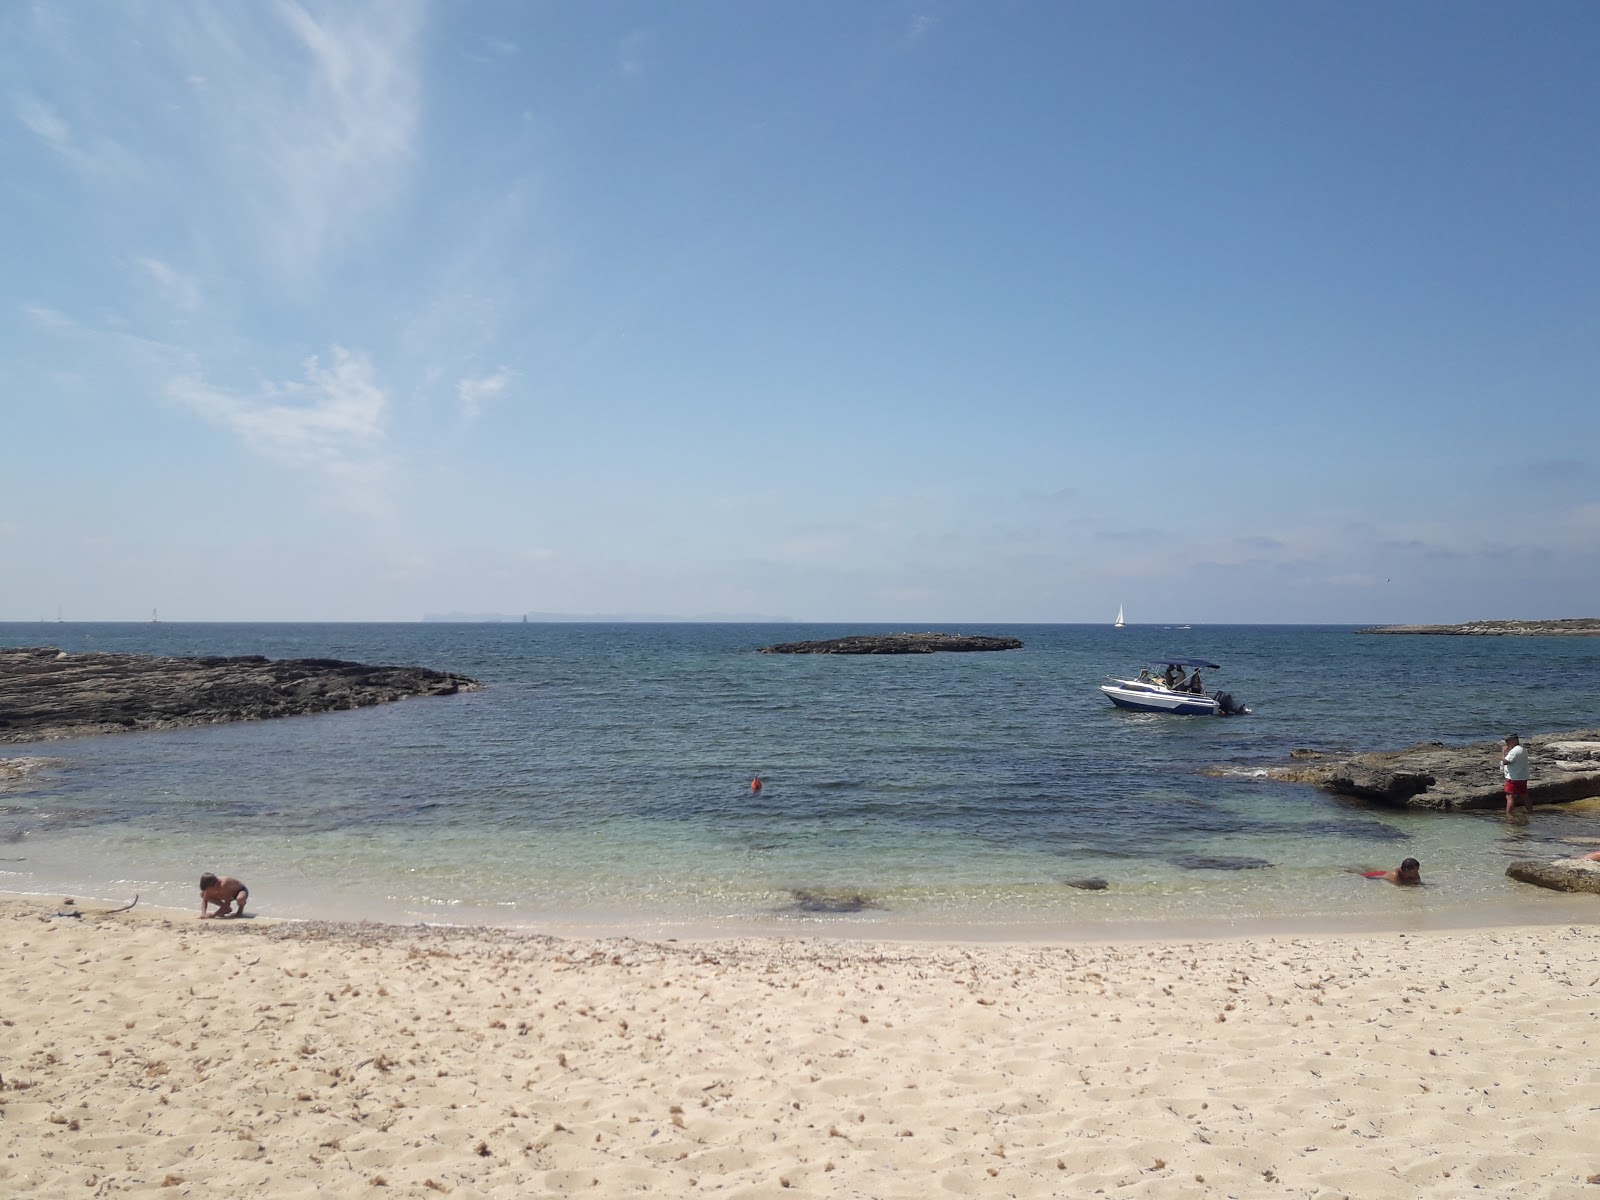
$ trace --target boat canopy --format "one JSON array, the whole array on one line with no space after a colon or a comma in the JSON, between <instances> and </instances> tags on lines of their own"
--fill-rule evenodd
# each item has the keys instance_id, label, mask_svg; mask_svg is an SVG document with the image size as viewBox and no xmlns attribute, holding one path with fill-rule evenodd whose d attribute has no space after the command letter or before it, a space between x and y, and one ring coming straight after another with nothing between
<instances>
[{"instance_id":1,"label":"boat canopy","mask_svg":"<svg viewBox=\"0 0 1600 1200\"><path fill-rule=\"evenodd\" d=\"M1152 665L1159 666L1169 666L1191 668L1201 667L1216 670L1221 669L1220 665L1204 660L1187 658L1179 659L1152 660Z\"/></svg>"}]
</instances>

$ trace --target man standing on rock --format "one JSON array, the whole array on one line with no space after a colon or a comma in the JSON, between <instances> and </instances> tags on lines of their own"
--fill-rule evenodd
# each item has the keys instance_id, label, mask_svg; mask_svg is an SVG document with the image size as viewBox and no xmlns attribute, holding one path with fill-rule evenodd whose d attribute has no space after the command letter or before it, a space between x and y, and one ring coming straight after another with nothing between
<instances>
[{"instance_id":1,"label":"man standing on rock","mask_svg":"<svg viewBox=\"0 0 1600 1200\"><path fill-rule=\"evenodd\" d=\"M1519 801L1525 813L1532 814L1528 799L1528 780L1531 772L1528 755L1517 734L1509 734L1504 738L1503 743L1506 749L1501 760L1501 768L1505 781L1506 815L1513 815L1515 804Z\"/></svg>"}]
</instances>

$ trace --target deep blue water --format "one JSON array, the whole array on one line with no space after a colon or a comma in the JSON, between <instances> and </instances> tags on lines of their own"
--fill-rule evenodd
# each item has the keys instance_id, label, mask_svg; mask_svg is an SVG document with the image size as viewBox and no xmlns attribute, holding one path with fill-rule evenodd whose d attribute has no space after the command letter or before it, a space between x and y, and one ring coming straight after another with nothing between
<instances>
[{"instance_id":1,"label":"deep blue water","mask_svg":"<svg viewBox=\"0 0 1600 1200\"><path fill-rule=\"evenodd\" d=\"M1518 899L1502 877L1504 859L1559 848L1559 837L1600 832L1594 813L1541 814L1530 828L1475 815L1440 816L1369 808L1249 775L1294 748L1367 749L1600 725L1600 640L1357 636L1350 627L938 626L1022 638L1018 652L863 658L759 655L760 645L889 629L859 625L296 625L0 624L0 644L178 654L256 654L426 665L480 678L483 691L326 716L5 748L67 760L46 790L5 799L0 889L144 896L186 906L203 868L246 877L263 911L306 916L335 911L397 919L480 919L566 926L939 927L981 932L1139 921L1379 918L1398 904L1414 916ZM1207 680L1252 706L1253 716L1226 720L1130 714L1111 708L1096 686L1169 654L1223 663ZM1391 864L1409 853L1423 859L1429 887L1416 896L1359 882L1346 867ZM1196 857L1269 864L1246 870L1193 870ZM1103 877L1106 891L1078 891L1067 879Z\"/></svg>"}]
</instances>

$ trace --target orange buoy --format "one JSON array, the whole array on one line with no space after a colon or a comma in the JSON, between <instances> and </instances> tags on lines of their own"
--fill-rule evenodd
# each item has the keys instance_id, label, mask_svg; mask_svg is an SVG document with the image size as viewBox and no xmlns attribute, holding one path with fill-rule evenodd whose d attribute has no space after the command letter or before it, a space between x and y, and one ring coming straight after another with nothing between
<instances>
[{"instance_id":1,"label":"orange buoy","mask_svg":"<svg viewBox=\"0 0 1600 1200\"><path fill-rule=\"evenodd\" d=\"M753 778L750 785L750 789L752 793L761 791L763 786L760 776Z\"/></svg>"}]
</instances>

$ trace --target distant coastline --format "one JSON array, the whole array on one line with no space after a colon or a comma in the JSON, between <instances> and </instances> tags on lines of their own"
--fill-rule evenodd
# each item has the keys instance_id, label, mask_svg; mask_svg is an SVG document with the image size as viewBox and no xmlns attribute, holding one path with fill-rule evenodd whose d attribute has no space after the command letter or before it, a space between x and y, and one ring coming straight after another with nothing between
<instances>
[{"instance_id":1,"label":"distant coastline","mask_svg":"<svg viewBox=\"0 0 1600 1200\"><path fill-rule=\"evenodd\" d=\"M1600 618L1565 618L1552 620L1484 620L1451 625L1399 625L1370 627L1357 630L1360 634L1407 634L1463 636L1600 636Z\"/></svg>"},{"instance_id":2,"label":"distant coastline","mask_svg":"<svg viewBox=\"0 0 1600 1200\"><path fill-rule=\"evenodd\" d=\"M546 624L555 623L583 623L616 624L630 623L665 624L703 623L708 624L801 624L793 617L748 613L703 613L689 616L640 612L596 613L529 612L513 614L486 612L426 613L422 618L423 623L480 624L526 623Z\"/></svg>"}]
</instances>

